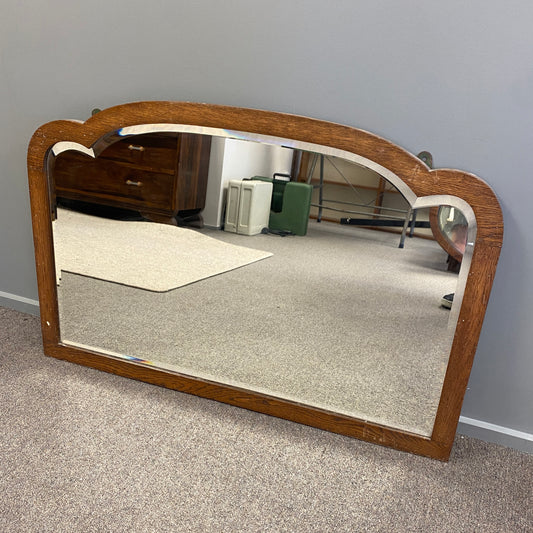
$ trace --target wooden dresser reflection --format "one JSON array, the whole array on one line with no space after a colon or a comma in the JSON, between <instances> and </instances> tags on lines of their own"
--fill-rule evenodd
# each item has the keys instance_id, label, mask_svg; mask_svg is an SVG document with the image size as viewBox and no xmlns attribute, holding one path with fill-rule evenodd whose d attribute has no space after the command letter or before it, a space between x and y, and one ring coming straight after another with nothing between
<instances>
[{"instance_id":1,"label":"wooden dresser reflection","mask_svg":"<svg viewBox=\"0 0 533 533\"><path fill-rule=\"evenodd\" d=\"M211 143L211 137L184 133L151 133L126 138L115 142L102 151L96 159L76 151L66 151L56 157L52 183L53 193L57 200L66 199L138 211L146 218L159 222L173 224L191 221L201 221L201 212L205 205L205 201Z\"/></svg>"}]
</instances>

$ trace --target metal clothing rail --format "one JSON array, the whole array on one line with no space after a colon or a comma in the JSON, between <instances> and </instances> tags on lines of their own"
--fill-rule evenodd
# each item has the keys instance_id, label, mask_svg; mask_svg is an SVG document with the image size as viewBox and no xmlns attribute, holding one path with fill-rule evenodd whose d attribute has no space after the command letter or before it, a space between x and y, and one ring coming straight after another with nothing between
<instances>
[{"instance_id":1,"label":"metal clothing rail","mask_svg":"<svg viewBox=\"0 0 533 533\"><path fill-rule=\"evenodd\" d=\"M317 161L319 161L319 194L318 203L312 203L311 205L318 208L317 222L321 222L322 218L323 210L327 210L351 214L364 215L369 215L369 212L336 208L326 204L341 204L356 207L374 208L373 218L341 218L341 224L380 227L402 227L400 239L399 248L404 248L405 238L409 229L409 236L412 237L415 227L429 227L429 222L416 222L416 211L410 207L406 210L384 207L380 205L368 203L357 203L326 199L323 195L324 179L324 162L326 158L352 190L361 198L361 196L356 187L350 182L329 157L322 154L314 153L308 173L307 178L307 183L310 184L316 167ZM383 213L383 211L398 213L404 215L403 217L396 215Z\"/></svg>"}]
</instances>

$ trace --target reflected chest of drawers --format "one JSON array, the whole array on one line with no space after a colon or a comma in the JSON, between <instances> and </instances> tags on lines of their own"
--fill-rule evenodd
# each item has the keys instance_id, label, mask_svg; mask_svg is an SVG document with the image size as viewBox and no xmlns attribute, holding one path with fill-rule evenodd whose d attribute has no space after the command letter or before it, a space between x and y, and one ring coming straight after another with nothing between
<instances>
[{"instance_id":1,"label":"reflected chest of drawers","mask_svg":"<svg viewBox=\"0 0 533 533\"><path fill-rule=\"evenodd\" d=\"M181 220L198 217L205 204L211 140L209 136L180 133L150 133L122 139L112 143L95 158L76 151L66 151L56 157L53 167L51 183L53 196L57 199L66 199L137 211L147 218L159 222L175 224Z\"/></svg>"}]
</instances>

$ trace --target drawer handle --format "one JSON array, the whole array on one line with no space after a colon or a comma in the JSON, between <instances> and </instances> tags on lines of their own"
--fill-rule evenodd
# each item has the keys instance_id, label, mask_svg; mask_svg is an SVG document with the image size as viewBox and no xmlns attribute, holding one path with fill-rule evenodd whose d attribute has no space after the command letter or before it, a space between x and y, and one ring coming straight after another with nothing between
<instances>
[{"instance_id":1,"label":"drawer handle","mask_svg":"<svg viewBox=\"0 0 533 533\"><path fill-rule=\"evenodd\" d=\"M134 145L130 144L128 147L129 150L134 151L141 151L141 152L145 150L146 149L142 146L138 145Z\"/></svg>"},{"instance_id":2,"label":"drawer handle","mask_svg":"<svg viewBox=\"0 0 533 533\"><path fill-rule=\"evenodd\" d=\"M126 182L126 185L134 186L139 187L143 186L141 181L133 181L128 179Z\"/></svg>"}]
</instances>

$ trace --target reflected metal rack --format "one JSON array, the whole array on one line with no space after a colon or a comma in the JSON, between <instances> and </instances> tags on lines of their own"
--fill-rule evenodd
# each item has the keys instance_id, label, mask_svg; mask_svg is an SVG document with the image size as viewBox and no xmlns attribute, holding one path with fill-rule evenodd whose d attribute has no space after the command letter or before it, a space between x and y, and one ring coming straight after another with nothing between
<instances>
[{"instance_id":1,"label":"reflected metal rack","mask_svg":"<svg viewBox=\"0 0 533 533\"><path fill-rule=\"evenodd\" d=\"M313 153L305 181L310 185L318 161L319 165L319 184L313 187L318 188L318 203L311 203L312 206L318 208L317 223L322 221L323 210L358 215L370 215L366 211L347 209L332 206L328 204L346 205L357 208L373 208L372 218L344 217L340 219L340 224L370 227L402 227L400 238L399 248L404 248L406 236L413 237L415 227L424 228L430 228L430 221L416 221L417 213L415 208L401 209L381 206L381 201L385 192L382 177L378 189L378 194L374 203L360 203L335 200L324 198L324 161L328 161L353 191L360 196L356 188L346 177L329 156L318 153Z\"/></svg>"}]
</instances>

